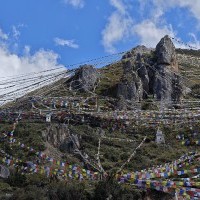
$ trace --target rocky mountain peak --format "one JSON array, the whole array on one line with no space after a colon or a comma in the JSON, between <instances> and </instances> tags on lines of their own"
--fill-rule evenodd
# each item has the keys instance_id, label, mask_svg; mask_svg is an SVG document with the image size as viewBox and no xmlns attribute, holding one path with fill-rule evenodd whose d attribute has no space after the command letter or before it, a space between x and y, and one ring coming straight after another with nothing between
<instances>
[{"instance_id":1,"label":"rocky mountain peak","mask_svg":"<svg viewBox=\"0 0 200 200\"><path fill-rule=\"evenodd\" d=\"M166 101L167 103L173 101L180 101L183 93L183 88L181 84L181 77L174 72L178 72L178 64L176 56L175 47L172 41L168 35L165 35L160 41L157 45L155 50L148 48L144 46L138 46L125 54L122 59L132 58L123 62L122 63L124 72L120 82L117 85L117 97L123 98L125 99L135 101L144 99L148 98L149 95L153 95L154 98L158 100Z\"/></svg>"},{"instance_id":2,"label":"rocky mountain peak","mask_svg":"<svg viewBox=\"0 0 200 200\"><path fill-rule=\"evenodd\" d=\"M112 66L119 66L121 71L119 72L121 73L116 83L109 87L109 83L106 85L107 89L111 92L107 95L123 100L128 100L131 102L140 101L144 99L151 98L169 103L174 101L179 102L183 95L183 87L182 83L181 76L177 74L178 70L178 64L176 56L175 46L169 36L165 35L160 41L157 45L155 49L144 47L146 46L138 46L132 49L122 56L122 60L117 63L112 64ZM89 65L83 65L85 66L80 66L72 77L68 80L68 84L72 90L87 92L93 92L95 87L99 87L99 82L101 85L101 81L99 81L99 72L93 66ZM109 72L109 65L107 69ZM114 73L120 73L115 71Z\"/></svg>"},{"instance_id":3,"label":"rocky mountain peak","mask_svg":"<svg viewBox=\"0 0 200 200\"><path fill-rule=\"evenodd\" d=\"M147 46L141 45L139 45L129 51L127 53L123 55L122 59L126 59L134 56L142 55L146 53L150 53L152 50L152 49L145 47Z\"/></svg>"},{"instance_id":4,"label":"rocky mountain peak","mask_svg":"<svg viewBox=\"0 0 200 200\"><path fill-rule=\"evenodd\" d=\"M175 47L171 39L168 35L167 35L163 37L158 44L157 44L155 53L156 53L157 60L157 64L160 65L168 65L172 66L172 69L175 69L173 70L178 71L178 65L176 56Z\"/></svg>"}]
</instances>

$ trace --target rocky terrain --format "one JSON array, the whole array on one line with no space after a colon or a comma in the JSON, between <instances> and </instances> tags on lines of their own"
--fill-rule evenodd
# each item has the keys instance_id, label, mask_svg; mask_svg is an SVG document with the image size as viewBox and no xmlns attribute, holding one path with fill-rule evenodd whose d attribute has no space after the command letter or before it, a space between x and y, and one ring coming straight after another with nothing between
<instances>
[{"instance_id":1,"label":"rocky terrain","mask_svg":"<svg viewBox=\"0 0 200 200\"><path fill-rule=\"evenodd\" d=\"M0 181L0 194L2 199L109 199L167 199L175 199L174 189L166 191L153 185L149 187L137 185L136 180L128 180L128 172L147 171L151 168L167 170L166 165L179 159L178 171L189 170L184 175L172 174L170 180L180 182L184 178L191 178L197 174L190 169L199 169L199 141L200 123L199 102L200 90L199 73L200 55L199 51L176 49L169 36L164 36L154 49L149 49L144 46L138 46L125 53L119 61L98 69L91 65L83 65L76 69L70 77L62 79L50 85L45 86L32 92L1 108L1 121L0 132L2 136L0 144L2 163L11 174L8 178L3 177ZM98 178L87 178L84 174L83 181L70 170L74 167L82 174L87 170L92 174L98 174ZM196 150L195 158L191 157L181 162L180 157ZM169 180L163 177L154 177L152 181L159 181L163 183ZM164 142L158 143L159 139L159 129L163 132ZM194 189L200 189L195 178L195 184ZM36 164L38 171L32 167Z\"/></svg>"}]
</instances>

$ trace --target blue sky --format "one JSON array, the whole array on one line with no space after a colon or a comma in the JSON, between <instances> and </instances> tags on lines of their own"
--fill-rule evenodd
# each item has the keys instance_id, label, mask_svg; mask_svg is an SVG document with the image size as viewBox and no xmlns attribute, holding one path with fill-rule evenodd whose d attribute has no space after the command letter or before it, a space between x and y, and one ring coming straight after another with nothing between
<instances>
[{"instance_id":1,"label":"blue sky","mask_svg":"<svg viewBox=\"0 0 200 200\"><path fill-rule=\"evenodd\" d=\"M150 47L155 47L160 38L168 34L196 48L200 48L200 4L199 0L170 0L166 1L162 0L18 0L16 1L10 0L1 1L0 12L0 65L2 66L0 72L3 76L12 75L51 68L68 66L69 64L78 63L90 59L128 50L139 44L143 44ZM184 48L187 46L176 43L175 46Z\"/></svg>"}]
</instances>

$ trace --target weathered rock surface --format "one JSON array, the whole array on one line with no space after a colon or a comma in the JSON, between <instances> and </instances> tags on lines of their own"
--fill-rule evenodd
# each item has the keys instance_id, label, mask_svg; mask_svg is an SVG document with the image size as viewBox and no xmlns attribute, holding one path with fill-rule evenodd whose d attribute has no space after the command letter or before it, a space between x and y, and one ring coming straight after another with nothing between
<instances>
[{"instance_id":1,"label":"weathered rock surface","mask_svg":"<svg viewBox=\"0 0 200 200\"><path fill-rule=\"evenodd\" d=\"M168 65L172 66L172 69L178 71L178 65L176 56L175 47L173 43L169 37L169 36L166 35L166 36L162 38L158 44L157 44L155 53L156 53L157 60L157 64L160 65Z\"/></svg>"},{"instance_id":2,"label":"weathered rock surface","mask_svg":"<svg viewBox=\"0 0 200 200\"><path fill-rule=\"evenodd\" d=\"M51 143L54 147L58 147L67 140L69 136L64 126L65 125L56 125L58 126L53 126L49 127L47 133L46 132L46 137L47 141Z\"/></svg>"},{"instance_id":3,"label":"weathered rock surface","mask_svg":"<svg viewBox=\"0 0 200 200\"><path fill-rule=\"evenodd\" d=\"M178 66L176 56L175 47L172 42L170 38L167 36L163 37L156 47L156 51L157 61L155 68L155 76L154 93L156 97L156 99L160 100L171 101L171 100L175 101L179 101L182 96L182 90L181 80L180 76L175 73L178 72Z\"/></svg>"},{"instance_id":4,"label":"weathered rock surface","mask_svg":"<svg viewBox=\"0 0 200 200\"><path fill-rule=\"evenodd\" d=\"M149 73L145 65L142 61L141 56L138 56L136 62L138 76L140 77L142 84L141 89L143 93L142 96L143 99L146 99L147 98L150 91L150 87L149 84L150 82Z\"/></svg>"},{"instance_id":5,"label":"weathered rock surface","mask_svg":"<svg viewBox=\"0 0 200 200\"><path fill-rule=\"evenodd\" d=\"M135 71L133 67L134 66L132 62L130 61L126 61L124 65L124 74L122 78L120 83L117 86L117 97L123 96L125 99L132 100L136 100L136 101L140 99L141 98L142 90L142 84L141 80L138 75Z\"/></svg>"},{"instance_id":6,"label":"weathered rock surface","mask_svg":"<svg viewBox=\"0 0 200 200\"><path fill-rule=\"evenodd\" d=\"M93 91L95 87L99 77L99 74L96 68L95 68L91 65L84 65L79 67L75 73L75 75L66 82L72 90L77 90L81 92L84 92Z\"/></svg>"},{"instance_id":7,"label":"weathered rock surface","mask_svg":"<svg viewBox=\"0 0 200 200\"><path fill-rule=\"evenodd\" d=\"M161 100L167 103L171 103L173 101L179 102L183 95L184 91L181 78L178 74L178 64L175 47L169 36L164 36L157 45L155 49L151 49L144 46L138 46L134 48L125 54L122 58L120 62L120 66L123 70L122 75L120 75L121 79L110 87L109 94L111 96L113 96L119 99L118 105L120 110L126 107L126 100L128 100L134 103L134 102L149 98L150 96L157 100ZM93 66L89 65L84 65L79 68L76 72L74 76L70 78L67 82L68 86L73 90L84 92L93 92L96 87L99 80L99 74L97 70Z\"/></svg>"},{"instance_id":8,"label":"weathered rock surface","mask_svg":"<svg viewBox=\"0 0 200 200\"><path fill-rule=\"evenodd\" d=\"M116 96L128 100L132 100L136 101L148 98L149 95L153 95L155 99L164 101L169 102L174 101L179 102L183 94L183 87L181 81L181 76L177 75L178 69L178 63L176 57L175 47L172 42L169 36L164 36L158 44L155 51L153 51L143 46L139 46L133 49L122 57L123 68L124 72L120 82L116 87L117 89Z\"/></svg>"},{"instance_id":9,"label":"weathered rock surface","mask_svg":"<svg viewBox=\"0 0 200 200\"><path fill-rule=\"evenodd\" d=\"M10 172L8 168L2 165L0 165L0 177L3 178L8 178L10 176Z\"/></svg>"},{"instance_id":10,"label":"weathered rock surface","mask_svg":"<svg viewBox=\"0 0 200 200\"><path fill-rule=\"evenodd\" d=\"M47 132L46 130L43 134L43 136L45 139L47 141L55 147L56 147L65 152L69 152L69 153L73 152L73 150L77 148L79 149L80 147L79 138L76 134L70 133L69 135L69 130L67 130L65 125L57 125L55 126L47 127Z\"/></svg>"},{"instance_id":11,"label":"weathered rock surface","mask_svg":"<svg viewBox=\"0 0 200 200\"><path fill-rule=\"evenodd\" d=\"M134 48L129 51L124 55L123 55L122 59L125 59L130 58L134 56L137 56L138 54L141 55L148 54L153 50L149 48L148 48L143 45L138 45L138 46Z\"/></svg>"}]
</instances>

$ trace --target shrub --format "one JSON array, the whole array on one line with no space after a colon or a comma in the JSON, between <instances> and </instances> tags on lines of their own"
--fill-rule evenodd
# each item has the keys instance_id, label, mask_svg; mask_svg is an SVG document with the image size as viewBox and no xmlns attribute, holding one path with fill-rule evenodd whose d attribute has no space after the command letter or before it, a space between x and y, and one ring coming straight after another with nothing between
<instances>
[{"instance_id":1,"label":"shrub","mask_svg":"<svg viewBox=\"0 0 200 200\"><path fill-rule=\"evenodd\" d=\"M45 195L46 191L42 188L40 188L36 186L30 185L25 188L17 189L14 193L12 197L11 196L10 200L47 200L46 193Z\"/></svg>"},{"instance_id":2,"label":"shrub","mask_svg":"<svg viewBox=\"0 0 200 200\"><path fill-rule=\"evenodd\" d=\"M83 200L90 199L90 197L88 197L88 195L85 190L85 186L83 183L79 183L75 182L71 181L73 182L68 182L66 183L62 182L56 183L52 183L48 188L48 199L51 200Z\"/></svg>"},{"instance_id":3,"label":"shrub","mask_svg":"<svg viewBox=\"0 0 200 200\"><path fill-rule=\"evenodd\" d=\"M10 176L7 181L8 184L14 187L21 187L25 186L26 182L26 176L16 172L16 173L10 175Z\"/></svg>"}]
</instances>

